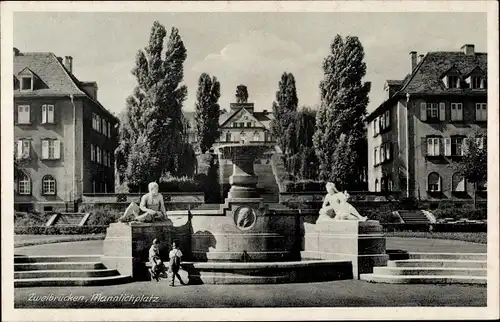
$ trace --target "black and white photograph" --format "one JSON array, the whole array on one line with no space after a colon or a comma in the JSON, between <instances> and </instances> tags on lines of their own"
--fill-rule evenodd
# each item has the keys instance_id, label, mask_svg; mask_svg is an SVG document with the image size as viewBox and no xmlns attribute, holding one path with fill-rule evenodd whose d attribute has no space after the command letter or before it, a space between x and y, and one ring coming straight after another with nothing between
<instances>
[{"instance_id":1,"label":"black and white photograph","mask_svg":"<svg viewBox=\"0 0 500 322\"><path fill-rule=\"evenodd\" d=\"M2 308L6 321L133 320L296 320L356 318L365 320L397 316L405 319L498 318L498 5L493 1L365 1L89 2L2 2L2 164Z\"/></svg>"}]
</instances>

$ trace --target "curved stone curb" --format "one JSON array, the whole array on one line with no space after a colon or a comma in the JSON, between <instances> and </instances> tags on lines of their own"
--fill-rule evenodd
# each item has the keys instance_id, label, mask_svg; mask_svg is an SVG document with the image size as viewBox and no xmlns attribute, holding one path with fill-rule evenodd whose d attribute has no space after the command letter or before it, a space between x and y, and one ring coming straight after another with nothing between
<instances>
[{"instance_id":1,"label":"curved stone curb","mask_svg":"<svg viewBox=\"0 0 500 322\"><path fill-rule=\"evenodd\" d=\"M15 241L14 244L14 248L29 246L48 244L68 242L86 241L93 240L104 240L105 236L105 235L101 234L103 235L95 235L74 237L70 236L62 237L51 239L33 240L19 241Z\"/></svg>"}]
</instances>

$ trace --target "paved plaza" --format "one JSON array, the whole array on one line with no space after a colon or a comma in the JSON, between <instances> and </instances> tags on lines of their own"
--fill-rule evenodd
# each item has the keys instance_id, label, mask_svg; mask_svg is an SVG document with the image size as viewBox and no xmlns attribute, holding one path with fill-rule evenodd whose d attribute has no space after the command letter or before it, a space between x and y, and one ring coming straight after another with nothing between
<instances>
[{"instance_id":1,"label":"paved plaza","mask_svg":"<svg viewBox=\"0 0 500 322\"><path fill-rule=\"evenodd\" d=\"M108 286L19 288L15 290L14 304L16 308L57 307L90 308L192 308L257 307L369 307L440 306L459 307L463 306L474 307L486 306L486 298L487 288L483 286L461 285L413 285L379 284L356 280L345 280L316 283L254 285L196 285L169 287L167 279L159 282L138 282ZM387 242L387 249L404 249L414 252L486 252L486 245L450 240L436 240L413 238L404 238L388 237ZM93 240L22 247L14 249L16 254L39 255L70 254L101 254L103 240ZM41 302L41 296L71 296L72 302L57 301ZM134 296L135 300L122 300L127 296Z\"/></svg>"}]
</instances>

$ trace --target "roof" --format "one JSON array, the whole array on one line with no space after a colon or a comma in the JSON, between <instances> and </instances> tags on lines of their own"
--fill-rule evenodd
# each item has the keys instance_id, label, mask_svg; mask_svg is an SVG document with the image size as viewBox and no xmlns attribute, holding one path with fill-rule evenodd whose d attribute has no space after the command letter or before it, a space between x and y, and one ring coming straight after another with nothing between
<instances>
[{"instance_id":1,"label":"roof","mask_svg":"<svg viewBox=\"0 0 500 322\"><path fill-rule=\"evenodd\" d=\"M386 83L390 86L396 85L400 85L403 84L403 80L386 80Z\"/></svg>"},{"instance_id":2,"label":"roof","mask_svg":"<svg viewBox=\"0 0 500 322\"><path fill-rule=\"evenodd\" d=\"M481 71L487 71L487 53L474 53L474 55L467 55L463 52L428 52L417 65L411 74L407 75L403 81L400 89L392 96L387 100L383 102L372 112L368 115L366 120L369 121L378 115L387 106L396 99L406 96L406 94L423 95L448 95L452 94L467 95L486 94L487 90L483 89L455 88L446 88L442 80L442 76L452 69L457 71L463 79L472 71L477 68ZM388 80L387 83L395 81Z\"/></svg>"},{"instance_id":3,"label":"roof","mask_svg":"<svg viewBox=\"0 0 500 322\"><path fill-rule=\"evenodd\" d=\"M89 96L80 86L87 82L80 82L73 74L69 72L59 60L55 54L48 52L24 52L14 56L14 64L13 69L14 77L19 80L21 74L25 74L29 71L43 84L32 91L22 92L18 88L14 90L14 97L36 97L59 96L72 96L86 98L98 106L118 122L118 118L101 105L98 101Z\"/></svg>"},{"instance_id":4,"label":"roof","mask_svg":"<svg viewBox=\"0 0 500 322\"><path fill-rule=\"evenodd\" d=\"M267 128L269 128L268 123L269 125L273 118L271 112L253 112L253 116ZM219 116L219 125L223 125L225 123L241 110L237 109L232 111L229 113L225 113ZM190 111L183 111L183 114L186 119L191 127L194 128L195 126L195 121L194 117L196 112Z\"/></svg>"}]
</instances>

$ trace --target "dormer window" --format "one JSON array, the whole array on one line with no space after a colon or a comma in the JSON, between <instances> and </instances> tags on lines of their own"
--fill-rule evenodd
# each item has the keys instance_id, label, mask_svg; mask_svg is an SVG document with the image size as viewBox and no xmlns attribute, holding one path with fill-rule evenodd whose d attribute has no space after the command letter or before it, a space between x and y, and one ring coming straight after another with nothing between
<instances>
[{"instance_id":1,"label":"dormer window","mask_svg":"<svg viewBox=\"0 0 500 322\"><path fill-rule=\"evenodd\" d=\"M459 88L459 77L454 75L449 75L448 77L447 75L448 81L448 88Z\"/></svg>"},{"instance_id":2,"label":"dormer window","mask_svg":"<svg viewBox=\"0 0 500 322\"><path fill-rule=\"evenodd\" d=\"M33 77L31 76L22 76L21 79L20 89L23 91L32 91L33 89Z\"/></svg>"},{"instance_id":3,"label":"dormer window","mask_svg":"<svg viewBox=\"0 0 500 322\"><path fill-rule=\"evenodd\" d=\"M480 76L472 76L471 79L471 88L474 89L483 89L484 87L484 78Z\"/></svg>"}]
</instances>

